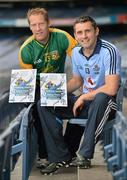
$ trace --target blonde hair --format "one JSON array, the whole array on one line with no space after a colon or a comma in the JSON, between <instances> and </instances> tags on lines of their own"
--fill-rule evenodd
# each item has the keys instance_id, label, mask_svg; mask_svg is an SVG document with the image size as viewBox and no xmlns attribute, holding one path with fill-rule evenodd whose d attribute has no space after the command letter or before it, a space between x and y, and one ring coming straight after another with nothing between
<instances>
[{"instance_id":1,"label":"blonde hair","mask_svg":"<svg viewBox=\"0 0 127 180\"><path fill-rule=\"evenodd\" d=\"M40 14L43 15L46 21L49 22L49 18L48 13L46 10L47 9L41 8L31 8L33 9L29 9L27 13L27 19L29 24L30 24L29 17L32 15L36 15Z\"/></svg>"}]
</instances>

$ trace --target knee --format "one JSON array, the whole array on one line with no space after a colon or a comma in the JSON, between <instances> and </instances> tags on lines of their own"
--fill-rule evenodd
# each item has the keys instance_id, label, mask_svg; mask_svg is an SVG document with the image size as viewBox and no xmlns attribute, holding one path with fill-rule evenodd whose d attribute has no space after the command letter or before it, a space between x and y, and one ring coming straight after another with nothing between
<instances>
[{"instance_id":1,"label":"knee","mask_svg":"<svg viewBox=\"0 0 127 180\"><path fill-rule=\"evenodd\" d=\"M103 93L98 93L95 97L94 101L97 103L101 104L105 103L109 100L109 96L107 94Z\"/></svg>"}]
</instances>

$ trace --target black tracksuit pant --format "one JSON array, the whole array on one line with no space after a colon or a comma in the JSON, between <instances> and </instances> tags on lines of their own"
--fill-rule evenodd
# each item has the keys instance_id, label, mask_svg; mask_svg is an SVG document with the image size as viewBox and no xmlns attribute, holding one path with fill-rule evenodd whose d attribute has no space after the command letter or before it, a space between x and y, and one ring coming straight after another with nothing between
<instances>
[{"instance_id":1,"label":"black tracksuit pant","mask_svg":"<svg viewBox=\"0 0 127 180\"><path fill-rule=\"evenodd\" d=\"M95 145L98 141L101 134L103 130L104 125L108 119L111 119L115 117L115 114L117 106L115 102L115 97L112 97L107 95L103 93L98 93L93 101L86 101L82 110L78 112L77 118L84 118L84 119L88 118L88 119L84 132L84 137L83 142L80 149L79 150L79 154L83 155L83 156L91 159L93 157ZM38 109L45 139L48 157L49 161L51 162L55 162L66 161L70 159L71 155L69 151L69 147L71 149L66 143L62 133L62 128L61 124L55 119L59 118L60 120L73 118L73 114L72 109L73 105L76 100L76 96L71 95L69 96L68 97L68 107L64 107L55 108L55 109L51 107L41 107L39 102L38 105ZM73 138L71 134L71 130L70 133L70 138ZM75 130L75 134L77 133Z\"/></svg>"}]
</instances>

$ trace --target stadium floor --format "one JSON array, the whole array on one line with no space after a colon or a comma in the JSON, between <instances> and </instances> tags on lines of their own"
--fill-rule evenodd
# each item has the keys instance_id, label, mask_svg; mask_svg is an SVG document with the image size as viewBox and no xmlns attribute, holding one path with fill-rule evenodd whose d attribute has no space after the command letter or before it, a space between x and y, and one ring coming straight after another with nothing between
<instances>
[{"instance_id":1,"label":"stadium floor","mask_svg":"<svg viewBox=\"0 0 127 180\"><path fill-rule=\"evenodd\" d=\"M63 168L59 169L59 171L55 174L51 176L47 176L41 175L40 171L35 167L34 166L30 175L29 180L65 180L98 180L102 180L103 177L103 180L112 180L112 178L111 174L107 171L107 167L104 161L103 156L102 148L100 144L96 145L95 156L92 162L92 168L85 170L86 169L70 168ZM11 180L21 180L21 159L19 159L19 161L14 171L15 172L12 172Z\"/></svg>"}]
</instances>

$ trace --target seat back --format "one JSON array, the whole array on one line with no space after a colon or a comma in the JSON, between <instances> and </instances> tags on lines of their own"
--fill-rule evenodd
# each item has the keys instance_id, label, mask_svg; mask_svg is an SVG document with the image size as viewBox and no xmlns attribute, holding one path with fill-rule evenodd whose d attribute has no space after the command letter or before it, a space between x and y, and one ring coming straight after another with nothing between
<instances>
[{"instance_id":1,"label":"seat back","mask_svg":"<svg viewBox=\"0 0 127 180\"><path fill-rule=\"evenodd\" d=\"M10 164L11 157L11 153L12 137L12 130L10 127L8 128L4 131L3 132L0 136L0 137L2 141L1 147L0 149L1 153L0 151L1 154L0 157L1 155L0 160L0 179L3 180L10 180L10 173L11 169Z\"/></svg>"},{"instance_id":2,"label":"seat back","mask_svg":"<svg viewBox=\"0 0 127 180\"><path fill-rule=\"evenodd\" d=\"M31 103L27 109L26 107L22 113L21 118L21 124L19 130L19 135L17 140L17 144L13 144L12 149L12 157L16 155L17 153L22 152L22 180L27 180L31 171L35 157L36 157L37 147L37 142L36 133L33 126L30 125L31 111L32 105Z\"/></svg>"},{"instance_id":3,"label":"seat back","mask_svg":"<svg viewBox=\"0 0 127 180\"><path fill-rule=\"evenodd\" d=\"M107 161L108 170L111 171L112 175L114 179L127 179L127 120L125 116L119 111L117 114L116 118L117 118L116 122L113 128L113 138L111 150L112 150L112 156L107 156ZM108 150L108 146L107 148L104 150Z\"/></svg>"}]
</instances>

